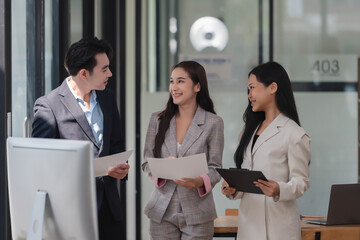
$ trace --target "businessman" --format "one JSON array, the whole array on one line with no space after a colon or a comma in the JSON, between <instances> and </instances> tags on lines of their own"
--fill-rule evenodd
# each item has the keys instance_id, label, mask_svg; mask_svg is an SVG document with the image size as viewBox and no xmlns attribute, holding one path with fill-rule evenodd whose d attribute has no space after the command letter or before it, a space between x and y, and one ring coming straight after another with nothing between
<instances>
[{"instance_id":1,"label":"businessman","mask_svg":"<svg viewBox=\"0 0 360 240\"><path fill-rule=\"evenodd\" d=\"M87 140L92 142L94 146L94 157L100 157L122 152L122 142L120 136L120 119L114 95L106 86L112 74L109 68L109 63L112 56L112 49L105 41L94 38L88 38L79 41L71 45L66 54L64 65L70 76L66 78L60 86L44 96L36 100L34 108L34 119L32 127L32 137L67 139L78 140ZM116 179L126 179L129 169L129 164L120 164L108 171L108 175L96 179L99 232L99 240L121 240L121 221L125 220L122 213Z\"/></svg>"}]
</instances>

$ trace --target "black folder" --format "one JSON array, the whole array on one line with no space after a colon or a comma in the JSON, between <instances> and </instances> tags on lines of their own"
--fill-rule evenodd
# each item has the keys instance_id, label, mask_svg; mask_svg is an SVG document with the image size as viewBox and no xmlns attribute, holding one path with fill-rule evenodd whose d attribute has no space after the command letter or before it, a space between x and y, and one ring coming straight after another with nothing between
<instances>
[{"instance_id":1,"label":"black folder","mask_svg":"<svg viewBox=\"0 0 360 240\"><path fill-rule=\"evenodd\" d=\"M229 186L237 189L237 191L247 192L250 193L263 194L262 190L253 183L253 182L258 180L259 179L266 181L268 180L266 178L261 171L255 171L244 169L224 169L218 168L216 169L219 173L229 185Z\"/></svg>"}]
</instances>

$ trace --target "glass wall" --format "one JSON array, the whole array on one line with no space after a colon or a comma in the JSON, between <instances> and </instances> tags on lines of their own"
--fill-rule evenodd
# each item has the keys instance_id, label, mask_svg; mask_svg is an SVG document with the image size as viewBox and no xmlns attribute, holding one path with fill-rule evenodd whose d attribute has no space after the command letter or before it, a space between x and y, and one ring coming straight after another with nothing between
<instances>
[{"instance_id":1,"label":"glass wall","mask_svg":"<svg viewBox=\"0 0 360 240\"><path fill-rule=\"evenodd\" d=\"M210 91L218 115L224 119L225 127L225 145L223 157L223 168L234 167L233 154L238 144L238 136L243 126L242 115L247 105L246 83L249 70L261 61L265 62L269 60L269 47L274 51L274 60L280 62L287 70L293 83L301 124L312 138L310 171L311 188L298 201L301 215L326 215L331 184L340 183L357 183L358 167L357 132L357 59L360 54L360 46L357 42L360 36L360 3L355 0L324 0L308 1L298 0L274 1L274 46L269 46L269 1L229 0L169 1L162 7L163 1L145 1L146 35L143 42L146 46L145 67L142 82L141 123L142 147L144 143L150 114L163 109L169 95L167 91L171 65L184 59L194 59L203 64L207 71ZM240 202L227 199L220 193L219 183L213 190L218 215L224 215L225 208L237 208ZM217 30L212 25L227 27L228 39L224 48L213 45ZM149 198L153 184L142 174L142 207L144 208ZM199 19L198 31L194 35L206 43L197 43L191 40L192 28ZM143 214L142 225L143 240L148 238L148 219ZM213 17L213 20L200 20L205 17Z\"/></svg>"},{"instance_id":2,"label":"glass wall","mask_svg":"<svg viewBox=\"0 0 360 240\"><path fill-rule=\"evenodd\" d=\"M26 45L26 0L12 0L11 5L14 6L18 6L12 8L11 18L12 27L11 25L12 31L12 76L12 125L13 127L12 132L13 136L22 136L25 134L25 130L23 128L27 115L26 102L27 97L26 92L26 80L27 76L26 63L27 56Z\"/></svg>"},{"instance_id":3,"label":"glass wall","mask_svg":"<svg viewBox=\"0 0 360 240\"><path fill-rule=\"evenodd\" d=\"M223 168L234 167L233 156L238 143L238 136L243 126L242 115L247 105L247 75L250 70L259 63L259 56L262 55L264 61L268 61L268 2L264 1L262 6L258 1L248 0L227 0L223 1L211 0L202 0L196 1L182 0L180 1L168 1L165 5L164 1L149 1L145 7L147 19L147 38L143 38L147 45L146 51L147 57L146 68L142 83L141 108L141 137L143 150L149 118L152 112L163 110L169 96L168 89L170 70L173 64L183 60L192 59L200 62L206 68L209 84L210 95L215 104L216 113L223 118L225 125L225 145L223 157ZM221 194L219 183L213 191L218 215L225 215L225 208L238 208L239 201L231 201ZM153 184L143 173L142 178L142 208L143 210L150 196ZM148 218L142 214L142 232L143 239L148 239ZM260 27L263 37L259 39ZM258 17L260 12L263 18Z\"/></svg>"},{"instance_id":4,"label":"glass wall","mask_svg":"<svg viewBox=\"0 0 360 240\"><path fill-rule=\"evenodd\" d=\"M301 213L308 215L326 215L331 185L338 183L356 183L358 179L358 157L357 130L358 126L357 95L357 81L358 77L357 60L360 54L360 46L357 41L360 37L360 17L358 13L360 9L360 2L355 0L338 1L322 0L310 1L291 0L287 1L275 1L274 24L274 60L278 61L286 67L295 86L303 90L295 93L301 123L311 137L311 158L310 171L311 188L298 201Z\"/></svg>"},{"instance_id":5,"label":"glass wall","mask_svg":"<svg viewBox=\"0 0 360 240\"><path fill-rule=\"evenodd\" d=\"M29 27L29 19L35 20L35 16L30 15L31 10L27 8L36 6L24 0L12 0L11 4L16 7L12 8L11 18L12 30L12 116L13 136L29 136L31 127L31 116L29 116L29 111L32 112L32 106L27 106L28 96L35 86L29 85L28 71L35 71L35 69L30 69L28 59L32 59L36 56L28 56L33 53L28 50L34 47L28 40ZM44 13L36 12L40 15L43 14L44 33L44 84L44 92L47 93L58 86L60 74L59 71L59 23L58 18L59 4L59 0L44 0ZM71 41L78 41L82 36L82 0L70 1L71 19L70 23ZM36 54L40 54L38 51ZM36 71L40 71L38 68Z\"/></svg>"},{"instance_id":6,"label":"glass wall","mask_svg":"<svg viewBox=\"0 0 360 240\"><path fill-rule=\"evenodd\" d=\"M58 42L56 39L57 34L59 33L55 30L58 29L58 22L53 20L57 19L58 13L56 10L58 9L57 2L55 1L46 1L45 4L45 63L45 93L50 92L54 87L52 83L59 82L58 79L59 78L58 63L59 60L57 58L58 54L58 50L56 51L58 47Z\"/></svg>"},{"instance_id":7,"label":"glass wall","mask_svg":"<svg viewBox=\"0 0 360 240\"><path fill-rule=\"evenodd\" d=\"M167 91L168 86L169 72L171 66L180 61L188 59L195 59L204 65L208 73L210 87L217 89L235 91L243 90L246 84L239 78L247 71L259 63L259 54L267 59L264 53L268 45L267 37L268 29L268 5L267 0L260 7L258 1L244 0L226 0L221 2L214 0L201 0L197 1L185 0L180 1L172 0L167 2L157 1L148 1L148 19L147 23L149 78L147 84L148 91ZM263 37L259 39L260 30L259 26L259 10L263 20L261 21ZM260 41L262 48L259 53Z\"/></svg>"},{"instance_id":8,"label":"glass wall","mask_svg":"<svg viewBox=\"0 0 360 240\"><path fill-rule=\"evenodd\" d=\"M70 8L70 44L80 40L82 38L83 34L83 20L82 16L83 16L82 12L83 10L82 6L83 0L71 0L70 2L69 0Z\"/></svg>"},{"instance_id":9,"label":"glass wall","mask_svg":"<svg viewBox=\"0 0 360 240\"><path fill-rule=\"evenodd\" d=\"M12 0L11 4L16 7L12 8L11 18L12 30L12 104L12 130L13 136L29 136L31 127L31 118L28 113L32 111L32 109L28 109L27 101L29 101L28 95L32 96L31 92L34 87L37 88L40 86L29 86L28 71L39 71L39 69L30 69L28 59L32 59L36 56L28 56L33 52L28 50L35 47L29 41L29 31L34 31L29 29L29 21L35 21L35 16L30 15L31 11L27 8L36 6L28 3L24 0ZM44 23L44 66L45 92L49 92L53 87L54 82L56 83L58 79L54 79L54 72L58 72L58 62L54 63L56 60L59 53L53 50L56 49L58 42L54 40L54 36L57 36L58 32L58 23L56 17L56 12L58 5L57 0L48 0L44 2L44 13L36 13L42 16ZM40 52L35 53L40 55Z\"/></svg>"}]
</instances>

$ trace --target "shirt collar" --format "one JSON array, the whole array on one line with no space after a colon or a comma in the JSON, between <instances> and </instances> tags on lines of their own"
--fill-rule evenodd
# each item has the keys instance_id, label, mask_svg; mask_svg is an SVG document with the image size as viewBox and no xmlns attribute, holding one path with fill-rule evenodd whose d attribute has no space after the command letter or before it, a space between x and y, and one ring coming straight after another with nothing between
<instances>
[{"instance_id":1,"label":"shirt collar","mask_svg":"<svg viewBox=\"0 0 360 240\"><path fill-rule=\"evenodd\" d=\"M79 101L83 104L84 104L84 101L79 97L78 97L72 88L69 83L70 77L67 77L66 80L67 86L68 84L69 89L75 98L75 99ZM95 106L95 105L97 102L97 96L96 91L92 90L91 93L90 106Z\"/></svg>"},{"instance_id":2,"label":"shirt collar","mask_svg":"<svg viewBox=\"0 0 360 240\"><path fill-rule=\"evenodd\" d=\"M90 106L95 106L97 103L97 95L95 90L93 90L92 89L91 94Z\"/></svg>"}]
</instances>

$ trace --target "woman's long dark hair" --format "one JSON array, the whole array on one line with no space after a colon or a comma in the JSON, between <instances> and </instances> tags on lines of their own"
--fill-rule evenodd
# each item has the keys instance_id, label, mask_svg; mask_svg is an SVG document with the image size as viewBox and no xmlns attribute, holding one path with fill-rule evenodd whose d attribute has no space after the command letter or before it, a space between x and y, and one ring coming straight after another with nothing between
<instances>
[{"instance_id":1,"label":"woman's long dark hair","mask_svg":"<svg viewBox=\"0 0 360 240\"><path fill-rule=\"evenodd\" d=\"M187 73L189 77L193 82L195 84L200 83L200 90L197 94L196 100L198 105L205 110L215 114L213 101L211 99L209 94L206 73L204 68L198 63L194 61L184 61L179 63L172 67L172 71L177 68L181 68ZM164 142L165 136L170 124L172 118L178 111L178 105L174 104L172 97L170 92L170 95L165 109L159 115L159 129L155 138L155 145L153 151L154 157L161 158L161 148Z\"/></svg>"},{"instance_id":2,"label":"woman's long dark hair","mask_svg":"<svg viewBox=\"0 0 360 240\"><path fill-rule=\"evenodd\" d=\"M291 84L289 77L286 71L279 63L275 62L269 62L258 66L251 70L248 76L249 78L251 74L256 75L256 79L267 87L274 82L277 84L277 91L275 97L277 107L281 113L285 115L296 122L300 127L300 124L296 106ZM243 115L243 119L245 123L245 126L240 141L239 145L234 155L234 160L237 168L241 168L243 162L244 156L245 151L248 146L252 136L257 127L265 120L265 114L263 111L257 112L253 112L252 109L250 99L248 106Z\"/></svg>"}]
</instances>

